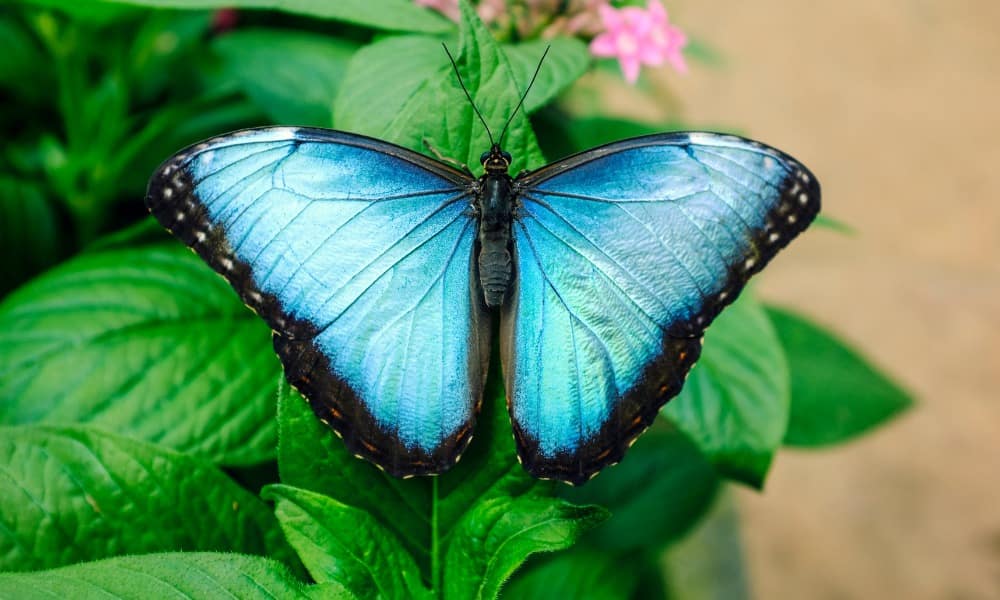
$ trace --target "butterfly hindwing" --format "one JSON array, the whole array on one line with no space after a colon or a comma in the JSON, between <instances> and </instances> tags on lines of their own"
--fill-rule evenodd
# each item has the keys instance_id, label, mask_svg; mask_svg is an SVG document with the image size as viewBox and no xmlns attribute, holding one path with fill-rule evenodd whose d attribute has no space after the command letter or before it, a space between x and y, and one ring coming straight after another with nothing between
<instances>
[{"instance_id":1,"label":"butterfly hindwing","mask_svg":"<svg viewBox=\"0 0 1000 600\"><path fill-rule=\"evenodd\" d=\"M502 315L501 349L510 411L521 460L533 475L580 483L621 458L626 448L650 425L662 404L679 392L685 376L700 354L702 332L723 307L734 301L748 279L809 224L819 211L820 189L814 177L795 160L776 150L742 138L710 134L663 134L618 142L570 157L519 178L514 185L520 203L513 227L517 270L513 291Z\"/></svg>"},{"instance_id":2,"label":"butterfly hindwing","mask_svg":"<svg viewBox=\"0 0 1000 600\"><path fill-rule=\"evenodd\" d=\"M469 212L471 179L458 171L403 148L372 139L334 131L298 128L263 128L223 136L181 151L161 166L151 181L146 201L156 218L228 279L244 301L274 329L274 345L290 382L307 397L318 416L340 433L349 449L396 475L437 473L451 466L468 443L482 393L489 352L489 329L472 264L476 222Z\"/></svg>"}]
</instances>

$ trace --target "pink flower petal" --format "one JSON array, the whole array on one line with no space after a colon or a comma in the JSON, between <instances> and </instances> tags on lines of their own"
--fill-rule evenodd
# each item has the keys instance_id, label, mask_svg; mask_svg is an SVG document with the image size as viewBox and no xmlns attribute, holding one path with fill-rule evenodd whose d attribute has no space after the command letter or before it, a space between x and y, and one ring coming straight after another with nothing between
<instances>
[{"instance_id":1,"label":"pink flower petal","mask_svg":"<svg viewBox=\"0 0 1000 600\"><path fill-rule=\"evenodd\" d=\"M657 0L650 0L647 5L647 13L653 22L659 25L665 25L668 21L668 16L665 7Z\"/></svg>"},{"instance_id":2,"label":"pink flower petal","mask_svg":"<svg viewBox=\"0 0 1000 600\"><path fill-rule=\"evenodd\" d=\"M641 47L638 56L642 63L654 66L661 65L666 58L666 54L663 49L648 44Z\"/></svg>"},{"instance_id":3,"label":"pink flower petal","mask_svg":"<svg viewBox=\"0 0 1000 600\"><path fill-rule=\"evenodd\" d=\"M607 57L616 56L616 49L617 47L614 34L605 33L599 35L593 39L589 47L592 54L601 57Z\"/></svg>"},{"instance_id":4,"label":"pink flower petal","mask_svg":"<svg viewBox=\"0 0 1000 600\"><path fill-rule=\"evenodd\" d=\"M605 4L598 7L599 14L605 27L609 32L613 32L623 26L624 22L618 12L609 5Z\"/></svg>"},{"instance_id":5,"label":"pink flower petal","mask_svg":"<svg viewBox=\"0 0 1000 600\"><path fill-rule=\"evenodd\" d=\"M667 60L679 73L684 74L688 73L688 68L684 59L680 51L676 51L667 55Z\"/></svg>"},{"instance_id":6,"label":"pink flower petal","mask_svg":"<svg viewBox=\"0 0 1000 600\"><path fill-rule=\"evenodd\" d=\"M635 83L638 78L640 70L640 62L637 57L623 57L620 59L620 63L625 80L630 83Z\"/></svg>"},{"instance_id":7,"label":"pink flower petal","mask_svg":"<svg viewBox=\"0 0 1000 600\"><path fill-rule=\"evenodd\" d=\"M615 57L619 60L625 79L632 84L637 80L642 65L660 65L667 62L682 74L688 69L680 50L687 44L687 37L681 30L669 23L667 11L660 0L648 0L646 8L630 6L617 10L605 2L597 6L605 31L591 40L590 51L594 56Z\"/></svg>"}]
</instances>

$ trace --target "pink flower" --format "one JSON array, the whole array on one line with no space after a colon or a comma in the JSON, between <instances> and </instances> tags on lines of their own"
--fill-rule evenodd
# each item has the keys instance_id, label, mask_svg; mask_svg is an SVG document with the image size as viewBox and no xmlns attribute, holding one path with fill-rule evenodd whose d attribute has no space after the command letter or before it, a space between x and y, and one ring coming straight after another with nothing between
<instances>
[{"instance_id":1,"label":"pink flower","mask_svg":"<svg viewBox=\"0 0 1000 600\"><path fill-rule=\"evenodd\" d=\"M627 7L617 10L606 4L599 7L600 16L606 31L593 39L590 45L591 54L601 57L615 57L619 60L625 79L632 84L636 81L642 64L657 66L667 61L682 74L688 70L680 50L687 44L686 35L678 28L669 23L666 10L658 0L649 0L646 10L636 7Z\"/></svg>"},{"instance_id":2,"label":"pink flower","mask_svg":"<svg viewBox=\"0 0 1000 600\"><path fill-rule=\"evenodd\" d=\"M415 4L433 9L439 12L448 18L456 22L460 20L459 0L414 0ZM503 14L506 9L505 0L482 0L477 7L477 13L482 21L488 24L498 20Z\"/></svg>"},{"instance_id":3,"label":"pink flower","mask_svg":"<svg viewBox=\"0 0 1000 600\"><path fill-rule=\"evenodd\" d=\"M212 16L212 30L216 33L222 33L235 28L239 20L239 14L237 10L233 8L217 9Z\"/></svg>"},{"instance_id":4,"label":"pink flower","mask_svg":"<svg viewBox=\"0 0 1000 600\"><path fill-rule=\"evenodd\" d=\"M415 0L416 5L427 7L435 10L441 13L450 19L457 22L460 17L460 13L458 4L458 0Z\"/></svg>"}]
</instances>

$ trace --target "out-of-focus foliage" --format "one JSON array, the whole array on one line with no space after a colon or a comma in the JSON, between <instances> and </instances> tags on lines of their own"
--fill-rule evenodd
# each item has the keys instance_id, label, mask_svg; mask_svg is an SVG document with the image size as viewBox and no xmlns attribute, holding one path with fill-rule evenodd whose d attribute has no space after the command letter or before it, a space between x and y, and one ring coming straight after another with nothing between
<instances>
[{"instance_id":1,"label":"out-of-focus foliage","mask_svg":"<svg viewBox=\"0 0 1000 600\"><path fill-rule=\"evenodd\" d=\"M441 477L400 481L351 456L282 380L266 328L207 267L143 216L145 182L159 162L188 143L240 127L274 123L336 127L380 137L424 152L428 142L443 154L476 165L489 140L456 82L440 43L447 42L474 97L491 99L483 115L495 129L509 117L545 46L552 45L545 65L504 143L522 169L623 137L683 128L683 123L644 123L574 112L561 99L593 65L581 38L505 36L500 44L466 5L460 26L407 0L123 0L81 3L74 0L32 0L0 6L0 153L0 412L0 568L0 597L79 596L98 592L121 598L257 596L493 598L503 589L508 597L693 598L746 595L735 515L724 491L727 480L761 486L780 443L807 446L835 443L878 426L909 404L905 393L831 333L792 312L764 307L748 293L708 331L704 355L683 392L622 462L582 488L572 489L534 480L516 463L497 364L493 366L475 440L460 465Z\"/></svg>"}]
</instances>

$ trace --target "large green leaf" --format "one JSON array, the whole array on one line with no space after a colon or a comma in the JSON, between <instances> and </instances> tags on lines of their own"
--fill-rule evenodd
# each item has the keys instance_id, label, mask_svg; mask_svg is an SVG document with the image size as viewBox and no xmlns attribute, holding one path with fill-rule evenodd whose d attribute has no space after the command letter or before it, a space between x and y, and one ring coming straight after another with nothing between
<instances>
[{"instance_id":1,"label":"large green leaf","mask_svg":"<svg viewBox=\"0 0 1000 600\"><path fill-rule=\"evenodd\" d=\"M197 0L98 0L97 4L125 4L161 8L192 9L222 9L226 8L249 9L271 9L318 18L342 21L372 28L393 31L424 32L442 32L452 30L455 25L438 13L418 6L409 0ZM79 0L45 0L53 4L74 4Z\"/></svg>"},{"instance_id":2,"label":"large green leaf","mask_svg":"<svg viewBox=\"0 0 1000 600\"><path fill-rule=\"evenodd\" d=\"M642 135L687 129L684 125L677 122L657 124L657 125L622 119L598 116L588 117L573 116L555 107L550 107L535 114L532 119L542 149L546 156L554 160L608 143Z\"/></svg>"},{"instance_id":3,"label":"large green leaf","mask_svg":"<svg viewBox=\"0 0 1000 600\"><path fill-rule=\"evenodd\" d=\"M279 464L282 482L318 493L271 488L272 493L298 504L298 510L279 506L279 514L287 531L291 513L298 521L296 537L288 536L308 567L311 560L320 561L319 569L341 568L352 564L358 570L349 579L363 581L362 590L385 578L398 577L400 563L419 565L424 586L448 597L492 597L503 580L532 553L566 547L606 516L598 507L577 507L550 496L552 485L531 479L517 463L498 372L491 375L475 438L458 465L445 474L434 478L396 479L348 453L342 442L315 418L304 399L291 389L279 395ZM369 554L389 543L391 539L411 559L396 559L384 569L363 565L356 548L344 547L347 542L364 545ZM325 543L322 550L332 555L325 561L306 545L323 536L316 532L358 531L358 539ZM302 511L321 515L321 524L302 525Z\"/></svg>"},{"instance_id":4,"label":"large green leaf","mask_svg":"<svg viewBox=\"0 0 1000 600\"><path fill-rule=\"evenodd\" d=\"M607 469L585 486L564 490L562 495L572 501L598 504L610 509L611 517L586 535L580 543L568 551L532 560L504 587L506 598L543 598L558 597L600 599L644 598L663 586L652 557L688 533L711 507L718 488L718 478L712 466L685 435L662 421L641 437L621 463Z\"/></svg>"},{"instance_id":5,"label":"large green leaf","mask_svg":"<svg viewBox=\"0 0 1000 600\"><path fill-rule=\"evenodd\" d=\"M735 503L730 494L721 494L701 525L688 536L668 549L661 559L661 570L667 581L668 593L662 596L668 600L748 600L751 596L743 553L739 517Z\"/></svg>"},{"instance_id":6,"label":"large green leaf","mask_svg":"<svg viewBox=\"0 0 1000 600\"><path fill-rule=\"evenodd\" d=\"M334 122L338 129L379 137L402 109L405 103L431 80L447 77L451 69L440 38L423 35L403 35L384 38L361 48L350 60L334 103ZM393 82L390 87L385 82Z\"/></svg>"},{"instance_id":7,"label":"large green leaf","mask_svg":"<svg viewBox=\"0 0 1000 600\"><path fill-rule=\"evenodd\" d=\"M511 68L516 80L518 93L523 94L538 65L539 60L548 47L548 52L531 89L525 98L523 109L530 114L548 103L585 73L591 62L591 58L585 43L578 39L567 37L559 37L548 40L535 40L523 43L503 45L504 50L510 62Z\"/></svg>"},{"instance_id":8,"label":"large green leaf","mask_svg":"<svg viewBox=\"0 0 1000 600\"><path fill-rule=\"evenodd\" d=\"M807 447L838 443L859 435L885 422L910 406L911 400L907 393L876 369L858 352L829 332L793 312L775 307L768 307L768 312L787 355L791 377L791 410L789 424L784 440L785 444Z\"/></svg>"},{"instance_id":9,"label":"large green leaf","mask_svg":"<svg viewBox=\"0 0 1000 600\"><path fill-rule=\"evenodd\" d=\"M55 264L70 244L65 238L68 234L65 219L61 217L54 203L49 200L41 186L36 183L0 173L0 254L3 258L4 267L0 275L0 297L42 270Z\"/></svg>"},{"instance_id":10,"label":"large green leaf","mask_svg":"<svg viewBox=\"0 0 1000 600\"><path fill-rule=\"evenodd\" d=\"M51 70L47 68L49 61L35 38L28 32L28 28L13 14L0 14L0 89L10 94L19 100L30 103L47 101L48 91L51 90L53 76ZM4 115L4 120L15 115Z\"/></svg>"},{"instance_id":11,"label":"large green leaf","mask_svg":"<svg viewBox=\"0 0 1000 600\"><path fill-rule=\"evenodd\" d=\"M403 547L392 533L367 512L338 502L327 496L288 486L279 485L267 487L263 497L277 501L275 511L288 540L296 550L314 580L320 583L338 581L360 598L431 598L430 591L422 585L420 570L413 558Z\"/></svg>"},{"instance_id":12,"label":"large green leaf","mask_svg":"<svg viewBox=\"0 0 1000 600\"><path fill-rule=\"evenodd\" d=\"M126 20L135 15L136 9L132 7L119 5L110 2L105 4L97 2L80 2L76 0L18 0L22 3L42 8L56 9L79 21L97 25L106 25Z\"/></svg>"},{"instance_id":13,"label":"large green leaf","mask_svg":"<svg viewBox=\"0 0 1000 600\"><path fill-rule=\"evenodd\" d=\"M331 127L333 103L338 88L346 70L347 62L357 48L356 44L331 37L296 31L253 29L236 31L214 39L213 48L222 58L222 76L234 79L242 90L278 124Z\"/></svg>"},{"instance_id":14,"label":"large green leaf","mask_svg":"<svg viewBox=\"0 0 1000 600\"><path fill-rule=\"evenodd\" d=\"M0 556L0 571L22 571L44 569L117 555L182 550L236 551L295 560L273 515L265 504L207 463L154 445L80 427L23 426L0 428Z\"/></svg>"},{"instance_id":15,"label":"large green leaf","mask_svg":"<svg viewBox=\"0 0 1000 600\"><path fill-rule=\"evenodd\" d=\"M574 544L580 535L606 518L608 514L594 506L578 506L546 496L526 494L515 498L498 497L478 502L463 518L453 533L447 549L444 568L444 598L464 599L469 598L496 598L502 585L530 554L564 549Z\"/></svg>"},{"instance_id":16,"label":"large green leaf","mask_svg":"<svg viewBox=\"0 0 1000 600\"><path fill-rule=\"evenodd\" d=\"M40 598L147 600L151 598L184 600L230 598L273 600L277 598L351 598L335 585L308 586L294 577L283 564L270 559L232 554L190 552L121 557L34 573L14 573L0 574L0 597L21 600Z\"/></svg>"},{"instance_id":17,"label":"large green leaf","mask_svg":"<svg viewBox=\"0 0 1000 600\"><path fill-rule=\"evenodd\" d=\"M554 598L564 598L578 600L628 600L633 598L641 577L641 572L645 566L635 557L623 558L619 555L604 551L599 545L584 543L566 552L542 556L525 566L525 570L517 574L502 590L501 598L515 600L548 600Z\"/></svg>"},{"instance_id":18,"label":"large green leaf","mask_svg":"<svg viewBox=\"0 0 1000 600\"><path fill-rule=\"evenodd\" d=\"M461 88L454 72L443 55L435 70L418 72L424 77L422 83L409 76L400 92L385 86L374 87L362 94L353 94L345 84L335 105L337 127L347 126L361 133L387 140L418 151L426 152L428 144L447 157L479 170L479 156L490 147L490 139ZM455 58L463 82L496 136L519 102L518 84L508 58L468 5L463 3L463 25ZM519 112L512 121L504 146L513 156L511 172L541 165L544 161L525 114ZM360 53L348 69L348 77L354 80L361 77L364 72L375 81L385 81L398 71L389 52L382 50L371 54ZM430 43L408 42L419 48L420 58L414 61L414 69L431 62ZM377 98L377 94L391 94L397 97L391 101ZM377 111L370 111L369 103L376 103Z\"/></svg>"},{"instance_id":19,"label":"large green leaf","mask_svg":"<svg viewBox=\"0 0 1000 600\"><path fill-rule=\"evenodd\" d=\"M706 333L702 357L693 369L680 395L665 407L662 412L693 440L724 475L758 487L762 485L773 455L781 443L788 423L789 405L789 373L781 344L763 307L749 293L744 293L738 301L724 311Z\"/></svg>"},{"instance_id":20,"label":"large green leaf","mask_svg":"<svg viewBox=\"0 0 1000 600\"><path fill-rule=\"evenodd\" d=\"M607 553L621 556L633 551L661 548L685 534L710 507L718 486L718 479L712 466L689 439L684 434L665 423L659 423L640 438L621 463L607 469L586 486L564 490L562 495L573 502L598 504L609 509L613 516L587 536L587 541Z\"/></svg>"},{"instance_id":21,"label":"large green leaf","mask_svg":"<svg viewBox=\"0 0 1000 600\"><path fill-rule=\"evenodd\" d=\"M83 254L17 290L0 305L0 423L84 423L203 456L215 462L232 465L258 463L274 456L276 425L273 417L278 367L265 325L241 305L232 290L194 255L174 243L133 249L121 248Z\"/></svg>"}]
</instances>

